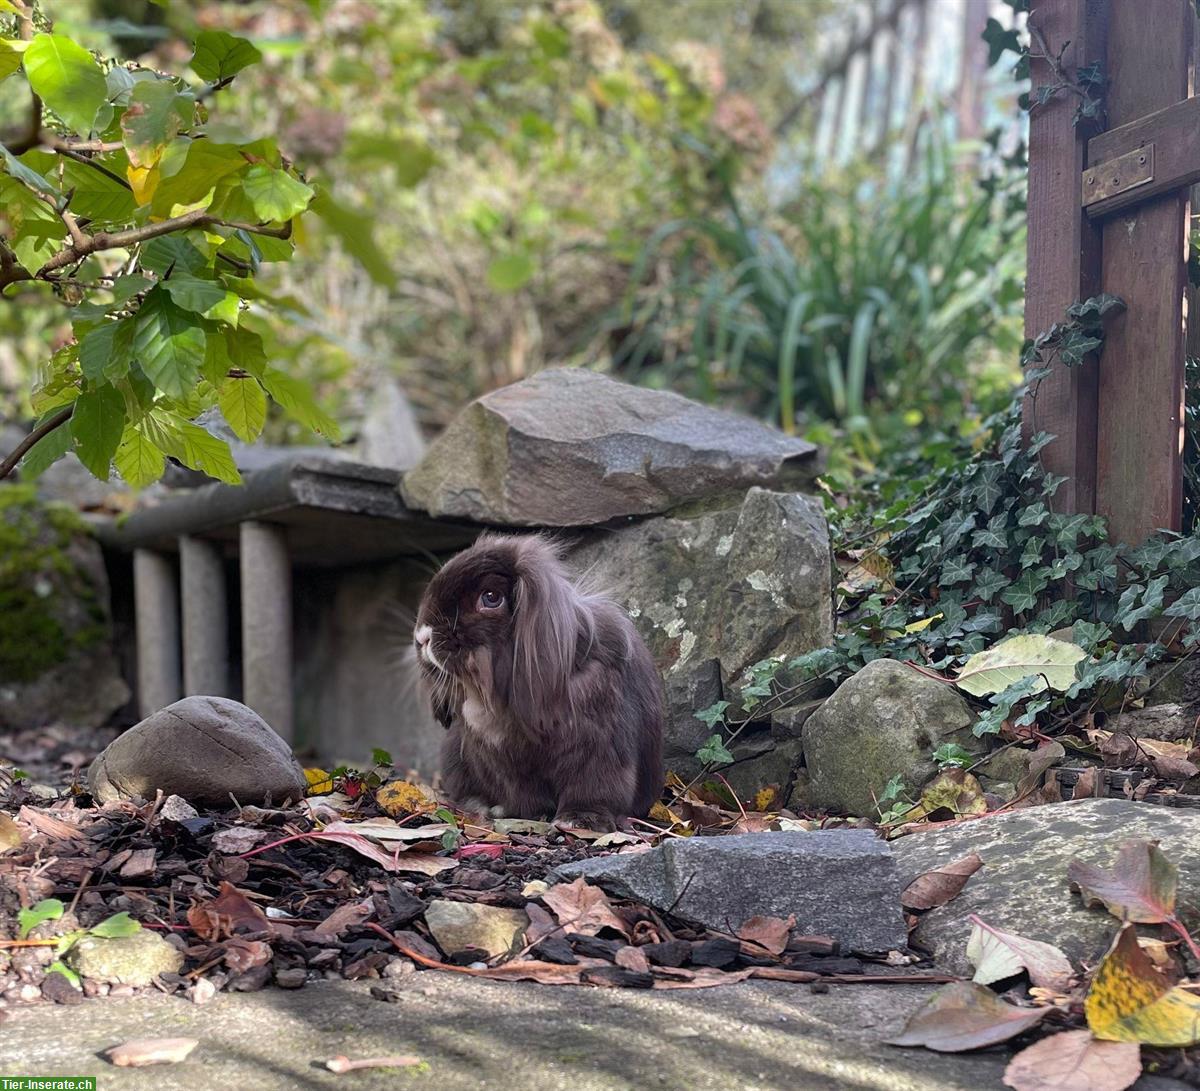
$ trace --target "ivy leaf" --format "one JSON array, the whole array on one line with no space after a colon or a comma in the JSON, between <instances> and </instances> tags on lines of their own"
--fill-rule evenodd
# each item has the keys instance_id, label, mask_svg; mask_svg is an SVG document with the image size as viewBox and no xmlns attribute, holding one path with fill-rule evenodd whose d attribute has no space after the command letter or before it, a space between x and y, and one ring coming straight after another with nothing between
<instances>
[{"instance_id":1,"label":"ivy leaf","mask_svg":"<svg viewBox=\"0 0 1200 1091\"><path fill-rule=\"evenodd\" d=\"M289 175L286 171L263 164L255 164L246 174L242 182L243 190L252 203L256 214L263 221L288 221L306 208L314 195L313 189Z\"/></svg>"},{"instance_id":2,"label":"ivy leaf","mask_svg":"<svg viewBox=\"0 0 1200 1091\"><path fill-rule=\"evenodd\" d=\"M134 350L141 367L158 389L169 396L182 399L188 395L198 379L205 352L205 335L192 316L178 307L160 285L148 294L136 317Z\"/></svg>"},{"instance_id":3,"label":"ivy leaf","mask_svg":"<svg viewBox=\"0 0 1200 1091\"><path fill-rule=\"evenodd\" d=\"M121 393L109 383L83 390L76 402L70 425L78 459L99 481L109 480L112 460L121 441L125 423L125 401Z\"/></svg>"},{"instance_id":4,"label":"ivy leaf","mask_svg":"<svg viewBox=\"0 0 1200 1091\"><path fill-rule=\"evenodd\" d=\"M165 467L165 459L159 448L137 429L131 426L126 426L120 444L114 457L114 463L121 476L132 488L140 489L158 480L163 474Z\"/></svg>"},{"instance_id":5,"label":"ivy leaf","mask_svg":"<svg viewBox=\"0 0 1200 1091\"><path fill-rule=\"evenodd\" d=\"M1186 618L1190 620L1200 620L1200 587L1192 587L1162 611L1165 616Z\"/></svg>"},{"instance_id":6,"label":"ivy leaf","mask_svg":"<svg viewBox=\"0 0 1200 1091\"><path fill-rule=\"evenodd\" d=\"M988 67L995 65L1007 50L1019 54L1023 52L1016 29L1006 29L994 18L990 17L986 23L982 38L988 46Z\"/></svg>"},{"instance_id":7,"label":"ivy leaf","mask_svg":"<svg viewBox=\"0 0 1200 1091\"><path fill-rule=\"evenodd\" d=\"M215 82L228 78L247 67L262 60L262 52L249 41L222 31L206 30L200 32L196 37L191 67L196 74L206 81Z\"/></svg>"},{"instance_id":8,"label":"ivy leaf","mask_svg":"<svg viewBox=\"0 0 1200 1091\"><path fill-rule=\"evenodd\" d=\"M997 593L1009 585L1009 578L999 571L992 568L985 568L974 581L971 589L984 601L990 603Z\"/></svg>"},{"instance_id":9,"label":"ivy leaf","mask_svg":"<svg viewBox=\"0 0 1200 1091\"><path fill-rule=\"evenodd\" d=\"M74 131L82 135L89 134L98 111L107 98L107 85L103 71L89 52L69 38L60 35L38 33L24 51L24 68L32 90Z\"/></svg>"},{"instance_id":10,"label":"ivy leaf","mask_svg":"<svg viewBox=\"0 0 1200 1091\"><path fill-rule=\"evenodd\" d=\"M191 96L179 93L172 80L141 81L132 90L129 105L122 116L121 126L125 147L133 167L150 168L157 163L167 145L185 128L192 124L195 102Z\"/></svg>"},{"instance_id":11,"label":"ivy leaf","mask_svg":"<svg viewBox=\"0 0 1200 1091\"><path fill-rule=\"evenodd\" d=\"M942 584L947 585L969 581L976 567L975 563L969 563L964 555L946 561L942 566L940 579Z\"/></svg>"},{"instance_id":12,"label":"ivy leaf","mask_svg":"<svg viewBox=\"0 0 1200 1091\"><path fill-rule=\"evenodd\" d=\"M1165 589L1170 579L1166 574L1152 579L1143 587L1139 585L1132 585L1122 594L1114 620L1120 623L1126 631L1130 631L1139 622L1156 615L1162 610ZM1140 592L1142 603L1134 608L1133 604Z\"/></svg>"},{"instance_id":13,"label":"ivy leaf","mask_svg":"<svg viewBox=\"0 0 1200 1091\"><path fill-rule=\"evenodd\" d=\"M1039 570L1026 570L1000 594L1001 600L1012 607L1017 613L1025 613L1036 606L1038 597L1047 584L1046 576Z\"/></svg>"},{"instance_id":14,"label":"ivy leaf","mask_svg":"<svg viewBox=\"0 0 1200 1091\"><path fill-rule=\"evenodd\" d=\"M266 396L258 382L252 377L226 379L219 389L219 405L223 415L238 438L247 443L253 443L260 435L265 424L267 407Z\"/></svg>"},{"instance_id":15,"label":"ivy leaf","mask_svg":"<svg viewBox=\"0 0 1200 1091\"><path fill-rule=\"evenodd\" d=\"M714 732L696 753L696 757L705 764L729 764L734 761L734 757L727 749L720 734Z\"/></svg>"}]
</instances>

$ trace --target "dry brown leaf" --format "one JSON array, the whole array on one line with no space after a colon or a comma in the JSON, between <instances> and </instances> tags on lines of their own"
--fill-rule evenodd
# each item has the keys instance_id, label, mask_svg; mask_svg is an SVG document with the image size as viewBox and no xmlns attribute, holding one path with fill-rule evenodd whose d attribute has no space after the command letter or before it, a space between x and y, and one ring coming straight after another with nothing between
<instances>
[{"instance_id":1,"label":"dry brown leaf","mask_svg":"<svg viewBox=\"0 0 1200 1091\"><path fill-rule=\"evenodd\" d=\"M325 1066L329 1071L339 1074L365 1069L395 1067L412 1067L422 1064L421 1058L409 1055L402 1055L356 1060L351 1060L342 1054L326 1061Z\"/></svg>"},{"instance_id":2,"label":"dry brown leaf","mask_svg":"<svg viewBox=\"0 0 1200 1091\"><path fill-rule=\"evenodd\" d=\"M402 872L409 872L422 874L428 876L433 876L458 866L459 861L453 858L424 853L409 852L400 854L398 860L394 861L391 870Z\"/></svg>"},{"instance_id":3,"label":"dry brown leaf","mask_svg":"<svg viewBox=\"0 0 1200 1091\"><path fill-rule=\"evenodd\" d=\"M630 945L621 948L616 952L615 963L622 968L643 973L650 973L649 961L644 951L639 947Z\"/></svg>"},{"instance_id":4,"label":"dry brown leaf","mask_svg":"<svg viewBox=\"0 0 1200 1091\"><path fill-rule=\"evenodd\" d=\"M0 812L0 853L7 852L19 846L22 840L21 830L13 820L6 814Z\"/></svg>"},{"instance_id":5,"label":"dry brown leaf","mask_svg":"<svg viewBox=\"0 0 1200 1091\"><path fill-rule=\"evenodd\" d=\"M188 922L202 939L215 940L239 931L253 932L270 931L273 926L263 911L228 881L222 881L217 898L208 901L198 902L189 909L187 914Z\"/></svg>"},{"instance_id":6,"label":"dry brown leaf","mask_svg":"<svg viewBox=\"0 0 1200 1091\"><path fill-rule=\"evenodd\" d=\"M794 914L785 919L767 916L754 916L746 920L737 932L738 939L758 946L774 956L782 954L790 937L791 929L797 924Z\"/></svg>"},{"instance_id":7,"label":"dry brown leaf","mask_svg":"<svg viewBox=\"0 0 1200 1091\"><path fill-rule=\"evenodd\" d=\"M1051 1008L1019 1008L1004 1001L985 986L970 982L956 982L940 988L926 1004L913 1014L899 1036L889 1040L889 1044L901 1046L922 1046L938 1052L959 1052L982 1048L1008 1040L1036 1025Z\"/></svg>"},{"instance_id":8,"label":"dry brown leaf","mask_svg":"<svg viewBox=\"0 0 1200 1091\"><path fill-rule=\"evenodd\" d=\"M232 971L239 974L270 962L274 953L271 945L260 940L250 940L234 937L224 942L224 963Z\"/></svg>"},{"instance_id":9,"label":"dry brown leaf","mask_svg":"<svg viewBox=\"0 0 1200 1091\"><path fill-rule=\"evenodd\" d=\"M1104 788L1103 771L1100 767L1090 766L1081 772L1072 790L1072 799L1101 798L1105 793Z\"/></svg>"},{"instance_id":10,"label":"dry brown leaf","mask_svg":"<svg viewBox=\"0 0 1200 1091\"><path fill-rule=\"evenodd\" d=\"M595 935L604 928L611 928L627 938L630 932L627 923L614 912L605 893L599 887L591 886L581 877L568 884L559 884L552 887L542 895L542 899L556 916L559 922L566 930L587 935Z\"/></svg>"},{"instance_id":11,"label":"dry brown leaf","mask_svg":"<svg viewBox=\"0 0 1200 1091\"><path fill-rule=\"evenodd\" d=\"M1135 1043L1098 1041L1088 1030L1071 1030L1041 1039L1014 1056L1007 1066L1003 1081L1005 1085L1018 1091L1123 1091L1137 1081L1142 1071L1139 1045Z\"/></svg>"},{"instance_id":12,"label":"dry brown leaf","mask_svg":"<svg viewBox=\"0 0 1200 1091\"><path fill-rule=\"evenodd\" d=\"M961 891L970 877L982 866L982 860L975 852L964 857L920 875L907 885L901 895L901 904L909 910L926 910L945 904Z\"/></svg>"},{"instance_id":13,"label":"dry brown leaf","mask_svg":"<svg viewBox=\"0 0 1200 1091\"><path fill-rule=\"evenodd\" d=\"M113 1047L106 1051L112 1065L123 1067L139 1067L156 1064L176 1063L185 1059L199 1043L196 1039L180 1037L174 1038L150 1038L130 1040Z\"/></svg>"},{"instance_id":14,"label":"dry brown leaf","mask_svg":"<svg viewBox=\"0 0 1200 1091\"><path fill-rule=\"evenodd\" d=\"M363 923L374 911L374 905L371 898L359 903L349 903L340 906L312 929L317 934L323 936L338 936L347 928Z\"/></svg>"},{"instance_id":15,"label":"dry brown leaf","mask_svg":"<svg viewBox=\"0 0 1200 1091\"><path fill-rule=\"evenodd\" d=\"M1056 740L1052 741L1036 749L1031 756L1026 775L1017 783L1017 798L1033 793L1038 787L1045 772L1066 757L1065 747Z\"/></svg>"},{"instance_id":16,"label":"dry brown leaf","mask_svg":"<svg viewBox=\"0 0 1200 1091\"><path fill-rule=\"evenodd\" d=\"M973 927L968 941L967 956L976 969L973 981L986 985L1026 972L1034 986L1050 990L1057 994L1065 993L1070 987L1075 973L1066 955L1058 948L1045 942L1025 938L988 924L973 913L968 918Z\"/></svg>"}]
</instances>

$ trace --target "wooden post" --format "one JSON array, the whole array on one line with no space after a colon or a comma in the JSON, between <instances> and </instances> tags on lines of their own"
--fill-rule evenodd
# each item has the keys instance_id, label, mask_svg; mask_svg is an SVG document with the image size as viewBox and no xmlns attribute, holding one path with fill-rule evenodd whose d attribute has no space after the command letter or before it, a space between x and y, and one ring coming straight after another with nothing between
<instances>
[{"instance_id":1,"label":"wooden post","mask_svg":"<svg viewBox=\"0 0 1200 1091\"><path fill-rule=\"evenodd\" d=\"M1100 291L1101 229L1088 221L1081 208L1081 172L1085 165L1087 129L1073 121L1078 99L1062 92L1031 113L1029 138L1028 243L1025 324L1026 337L1032 338L1064 319L1067 307ZM1090 513L1095 510L1098 373L1093 362L1077 368L1056 367L1024 404L1024 433L1027 439L1036 432L1047 432L1057 437L1041 451L1041 462L1049 472L1068 477L1053 499L1053 506L1060 511ZM1053 54L1069 42L1062 63L1069 73L1104 57L1107 16L1105 0L1046 0L1029 13L1030 26L1037 28ZM1034 58L1031 64L1032 89L1056 82L1048 60Z\"/></svg>"},{"instance_id":2,"label":"wooden post","mask_svg":"<svg viewBox=\"0 0 1200 1091\"><path fill-rule=\"evenodd\" d=\"M1123 298L1128 309L1110 323L1100 364L1096 511L1109 519L1112 540L1135 544L1160 528L1179 529L1181 524L1185 313L1188 192L1180 190L1132 207L1103 222L1103 289ZM1109 81L1106 102L1109 128L1126 124L1180 101L1190 94L1193 13L1188 0L1156 0L1148 4L1121 2L1112 4L1105 73Z\"/></svg>"}]
</instances>

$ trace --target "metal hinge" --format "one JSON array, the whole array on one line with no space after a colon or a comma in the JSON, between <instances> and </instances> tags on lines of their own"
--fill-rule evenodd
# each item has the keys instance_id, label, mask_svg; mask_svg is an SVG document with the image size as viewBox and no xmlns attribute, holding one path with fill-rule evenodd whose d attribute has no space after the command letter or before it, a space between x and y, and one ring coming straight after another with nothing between
<instances>
[{"instance_id":1,"label":"metal hinge","mask_svg":"<svg viewBox=\"0 0 1200 1091\"><path fill-rule=\"evenodd\" d=\"M1153 181L1154 177L1154 143L1147 144L1118 158L1086 168L1082 176L1082 206L1085 208Z\"/></svg>"}]
</instances>

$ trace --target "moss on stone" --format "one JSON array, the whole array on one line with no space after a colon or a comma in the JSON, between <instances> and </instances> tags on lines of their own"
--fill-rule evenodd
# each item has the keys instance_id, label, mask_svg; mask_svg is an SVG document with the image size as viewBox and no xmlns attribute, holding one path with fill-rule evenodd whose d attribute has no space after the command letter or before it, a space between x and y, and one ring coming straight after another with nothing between
<instances>
[{"instance_id":1,"label":"moss on stone","mask_svg":"<svg viewBox=\"0 0 1200 1091\"><path fill-rule=\"evenodd\" d=\"M0 618L0 681L26 683L67 660L75 649L90 647L105 637L104 610L96 599L95 588L69 553L73 541L87 531L79 515L67 506L41 503L31 485L7 484L0 487ZM60 619L57 600L65 593L94 604L97 622L69 632Z\"/></svg>"}]
</instances>

